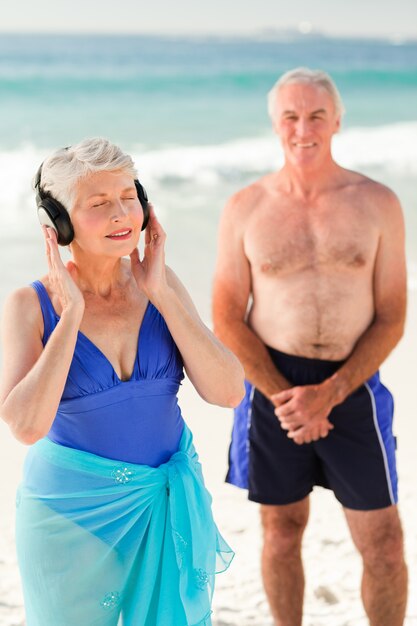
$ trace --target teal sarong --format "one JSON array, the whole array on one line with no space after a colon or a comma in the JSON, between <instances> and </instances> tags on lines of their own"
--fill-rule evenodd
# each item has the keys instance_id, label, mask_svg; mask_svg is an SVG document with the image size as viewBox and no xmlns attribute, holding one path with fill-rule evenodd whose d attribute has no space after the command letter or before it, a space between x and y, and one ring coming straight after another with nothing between
<instances>
[{"instance_id":1,"label":"teal sarong","mask_svg":"<svg viewBox=\"0 0 417 626\"><path fill-rule=\"evenodd\" d=\"M215 573L226 570L233 557L233 552L219 533L212 517L210 495L204 485L201 469L189 429L185 425L179 449L168 462L157 467L120 462L56 444L45 438L33 445L26 458L23 482L17 493L17 548L25 601L27 626L204 626L209 626Z\"/></svg>"}]
</instances>

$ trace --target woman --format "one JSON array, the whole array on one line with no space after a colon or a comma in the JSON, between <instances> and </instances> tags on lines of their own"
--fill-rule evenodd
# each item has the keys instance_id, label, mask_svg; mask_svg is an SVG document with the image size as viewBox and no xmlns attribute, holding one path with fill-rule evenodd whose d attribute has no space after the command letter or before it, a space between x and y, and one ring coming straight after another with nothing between
<instances>
[{"instance_id":1,"label":"woman","mask_svg":"<svg viewBox=\"0 0 417 626\"><path fill-rule=\"evenodd\" d=\"M223 406L237 406L243 394L243 371L237 359L204 327L186 290L164 260L165 234L137 179L131 158L104 139L92 139L55 153L41 165L36 182L40 220L55 228L44 226L49 275L13 293L6 304L3 323L4 361L0 412L18 440L31 445L17 501L17 549L22 578L28 626L116 626L121 621L126 626L184 626L210 623L210 606L215 572L227 568L233 554L214 524L191 434L184 422L176 399L184 368L198 392L206 401ZM149 210L144 257L140 259L137 247L145 210ZM70 244L72 260L64 266L58 250L58 240Z\"/></svg>"}]
</instances>

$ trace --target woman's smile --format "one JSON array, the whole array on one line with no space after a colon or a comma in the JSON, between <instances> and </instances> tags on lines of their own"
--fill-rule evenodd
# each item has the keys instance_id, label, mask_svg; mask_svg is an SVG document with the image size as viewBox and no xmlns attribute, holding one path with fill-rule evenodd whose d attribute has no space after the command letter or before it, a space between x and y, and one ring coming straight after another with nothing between
<instances>
[{"instance_id":1,"label":"woman's smile","mask_svg":"<svg viewBox=\"0 0 417 626\"><path fill-rule=\"evenodd\" d=\"M128 228L130 229L121 229L114 231L108 235L106 235L106 238L114 240L125 240L130 238L132 234L132 229Z\"/></svg>"}]
</instances>

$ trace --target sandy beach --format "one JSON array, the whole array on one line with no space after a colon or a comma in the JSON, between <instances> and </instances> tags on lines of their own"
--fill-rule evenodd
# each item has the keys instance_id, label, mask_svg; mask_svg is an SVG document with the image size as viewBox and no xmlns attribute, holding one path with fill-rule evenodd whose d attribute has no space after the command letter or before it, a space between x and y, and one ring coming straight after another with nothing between
<instances>
[{"instance_id":1,"label":"sandy beach","mask_svg":"<svg viewBox=\"0 0 417 626\"><path fill-rule=\"evenodd\" d=\"M185 382L180 394L183 414L193 431L205 473L206 482L214 497L214 510L218 525L236 553L235 559L227 573L218 576L214 603L213 626L272 626L260 576L260 554L261 542L258 506L247 501L245 492L224 484L232 416L230 411L207 405L198 396L189 383ZM360 563L349 537L346 524L340 507L330 492L316 488L311 499L311 516L304 543L304 558L306 573L306 589L304 626L365 626L367 622L359 599ZM395 431L398 437L398 463L400 490L400 509L406 535L406 551L410 577L410 596L405 626L417 626L417 510L415 506L417 495L415 442L417 438L417 404L413 375L417 370L417 326L417 293L410 294L407 328L402 342L392 354L382 369L383 382L393 391L396 403ZM14 493L20 477L25 448L13 439L5 423L0 423L0 626L24 626L25 620L14 546Z\"/></svg>"}]
</instances>

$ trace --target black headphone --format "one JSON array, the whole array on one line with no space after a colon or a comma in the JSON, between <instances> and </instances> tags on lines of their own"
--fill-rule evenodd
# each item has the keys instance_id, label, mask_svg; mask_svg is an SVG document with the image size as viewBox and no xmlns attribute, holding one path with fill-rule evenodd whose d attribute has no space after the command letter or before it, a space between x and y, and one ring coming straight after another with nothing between
<instances>
[{"instance_id":1,"label":"black headphone","mask_svg":"<svg viewBox=\"0 0 417 626\"><path fill-rule=\"evenodd\" d=\"M43 190L41 186L42 163L37 172L34 185L36 192L36 201L39 220L41 224L51 227L56 231L58 243L63 246L69 245L72 241L74 237L74 231L69 214L66 208L48 192ZM144 217L141 231L146 228L149 218L149 203L147 193L137 178L134 182L138 198L142 207Z\"/></svg>"}]
</instances>

